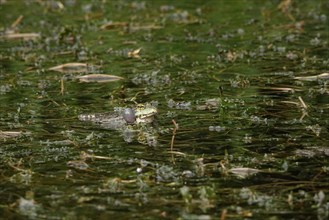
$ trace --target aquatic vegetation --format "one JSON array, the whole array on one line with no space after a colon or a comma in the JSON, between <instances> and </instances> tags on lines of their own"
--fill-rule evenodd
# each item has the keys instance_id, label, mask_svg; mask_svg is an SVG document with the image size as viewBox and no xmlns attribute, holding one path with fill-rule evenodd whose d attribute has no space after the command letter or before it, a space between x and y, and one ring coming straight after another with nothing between
<instances>
[{"instance_id":1,"label":"aquatic vegetation","mask_svg":"<svg viewBox=\"0 0 329 220\"><path fill-rule=\"evenodd\" d=\"M169 74L161 75L158 73L160 72L158 69L157 71L153 71L149 73L136 74L136 76L131 79L134 84L139 85L149 85L153 87L158 90L159 89L163 88L164 86L172 84L171 83L171 79Z\"/></svg>"},{"instance_id":2,"label":"aquatic vegetation","mask_svg":"<svg viewBox=\"0 0 329 220\"><path fill-rule=\"evenodd\" d=\"M184 101L178 102L173 101L175 100L170 99L167 103L169 108L174 108L184 110L189 110L193 109L191 107L191 102Z\"/></svg>"},{"instance_id":3,"label":"aquatic vegetation","mask_svg":"<svg viewBox=\"0 0 329 220\"><path fill-rule=\"evenodd\" d=\"M173 169L175 168L165 165L159 165L156 169L156 177L155 177L157 182L175 182L179 180L179 174Z\"/></svg>"},{"instance_id":4,"label":"aquatic vegetation","mask_svg":"<svg viewBox=\"0 0 329 220\"><path fill-rule=\"evenodd\" d=\"M256 1L206 1L177 1L169 4L159 1L27 1L0 1L0 104L0 165L1 169L0 218L9 219L25 218L38 219L92 219L96 216L105 219L232 219L327 219L329 215L328 190L328 126L329 122L328 87L328 4L324 1L283 0L260 3Z\"/></svg>"},{"instance_id":5,"label":"aquatic vegetation","mask_svg":"<svg viewBox=\"0 0 329 220\"><path fill-rule=\"evenodd\" d=\"M38 217L38 215L37 211L42 208L40 206L34 199L34 194L32 191L28 191L27 193L26 191L26 198L21 197L17 202L18 209L20 213L24 216L26 216L33 219Z\"/></svg>"}]
</instances>

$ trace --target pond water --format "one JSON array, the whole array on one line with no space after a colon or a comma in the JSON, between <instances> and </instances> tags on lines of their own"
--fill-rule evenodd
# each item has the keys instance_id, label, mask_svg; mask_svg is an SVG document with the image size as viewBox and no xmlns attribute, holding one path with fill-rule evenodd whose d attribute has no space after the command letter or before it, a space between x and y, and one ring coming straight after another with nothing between
<instances>
[{"instance_id":1,"label":"pond water","mask_svg":"<svg viewBox=\"0 0 329 220\"><path fill-rule=\"evenodd\" d=\"M326 219L329 215L329 98L328 1L279 0L263 1L236 0L190 1L78 1L72 0L54 1L11 1L1 0L0 5L0 164L1 170L0 217L7 219L221 219ZM100 123L79 120L83 114L112 113L118 109L135 108L138 103L157 107L157 113L153 122L147 125L131 125L123 129L112 129ZM104 74L113 76L109 82L100 82L105 76L92 74ZM137 137L130 139L128 129L134 129ZM146 141L140 142L141 134Z\"/></svg>"}]
</instances>

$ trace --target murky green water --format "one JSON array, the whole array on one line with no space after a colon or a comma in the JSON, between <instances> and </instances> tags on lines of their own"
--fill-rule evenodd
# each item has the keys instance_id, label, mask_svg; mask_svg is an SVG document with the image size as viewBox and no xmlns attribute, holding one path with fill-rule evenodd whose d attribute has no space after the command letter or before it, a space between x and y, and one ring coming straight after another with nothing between
<instances>
[{"instance_id":1,"label":"murky green water","mask_svg":"<svg viewBox=\"0 0 329 220\"><path fill-rule=\"evenodd\" d=\"M328 85L329 62L328 45L329 27L328 22L329 2L324 0L310 1L225 1L81 1L68 0L64 1L0 1L0 50L0 164L1 170L0 217L6 219L212 219L327 219L329 215L329 137L329 111ZM143 144L135 139L127 144L123 131L109 129L99 124L79 120L79 115L110 112L119 107L133 107L137 103L150 103L158 108L156 119L150 126L157 141ZM90 74L108 74L124 77L124 80L104 83L81 83L76 77ZM89 68L81 68L76 71L52 71L48 69L66 63L87 63Z\"/></svg>"}]
</instances>

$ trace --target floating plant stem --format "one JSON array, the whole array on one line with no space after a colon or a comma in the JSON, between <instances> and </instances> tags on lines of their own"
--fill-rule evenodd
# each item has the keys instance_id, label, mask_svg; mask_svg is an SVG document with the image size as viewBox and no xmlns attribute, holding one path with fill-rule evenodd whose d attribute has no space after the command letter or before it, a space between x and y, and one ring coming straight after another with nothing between
<instances>
[{"instance_id":1,"label":"floating plant stem","mask_svg":"<svg viewBox=\"0 0 329 220\"><path fill-rule=\"evenodd\" d=\"M221 213L221 217L220 220L225 220L227 215L227 209L223 209Z\"/></svg>"},{"instance_id":2,"label":"floating plant stem","mask_svg":"<svg viewBox=\"0 0 329 220\"><path fill-rule=\"evenodd\" d=\"M178 129L178 125L175 121L174 118L172 121L174 125L173 136L172 134L171 145L171 151L173 151L174 141L177 129Z\"/></svg>"},{"instance_id":3,"label":"floating plant stem","mask_svg":"<svg viewBox=\"0 0 329 220\"><path fill-rule=\"evenodd\" d=\"M64 81L63 77L60 81L61 85L61 89L60 94L63 95L64 95L65 88L64 85Z\"/></svg>"},{"instance_id":4,"label":"floating plant stem","mask_svg":"<svg viewBox=\"0 0 329 220\"><path fill-rule=\"evenodd\" d=\"M302 108L302 115L300 119L301 120L303 120L305 116L307 116L308 115L307 110L308 107L307 106L301 97L299 96L298 98L300 102L300 104Z\"/></svg>"},{"instance_id":5,"label":"floating plant stem","mask_svg":"<svg viewBox=\"0 0 329 220\"><path fill-rule=\"evenodd\" d=\"M171 141L170 152L173 152L174 143L175 135L176 137L176 132L178 128L178 125L174 119L172 119L172 121L174 125L174 127ZM174 160L174 156L172 153L172 162L175 163Z\"/></svg>"},{"instance_id":6,"label":"floating plant stem","mask_svg":"<svg viewBox=\"0 0 329 220\"><path fill-rule=\"evenodd\" d=\"M121 80L124 78L118 76L105 74L90 74L88 75L80 76L76 77L81 81L79 82L96 82L100 83L105 82L111 82Z\"/></svg>"},{"instance_id":7,"label":"floating plant stem","mask_svg":"<svg viewBox=\"0 0 329 220\"><path fill-rule=\"evenodd\" d=\"M11 27L12 29L16 27L22 20L24 16L22 15L21 15L12 23Z\"/></svg>"},{"instance_id":8,"label":"floating plant stem","mask_svg":"<svg viewBox=\"0 0 329 220\"><path fill-rule=\"evenodd\" d=\"M299 96L298 98L301 104L302 108L307 109L308 107L307 106L301 97Z\"/></svg>"}]
</instances>

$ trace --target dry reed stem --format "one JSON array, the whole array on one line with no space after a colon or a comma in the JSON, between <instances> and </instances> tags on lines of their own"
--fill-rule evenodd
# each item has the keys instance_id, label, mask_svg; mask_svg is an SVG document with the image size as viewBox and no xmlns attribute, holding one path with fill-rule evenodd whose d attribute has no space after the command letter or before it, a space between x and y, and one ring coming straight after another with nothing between
<instances>
[{"instance_id":1,"label":"dry reed stem","mask_svg":"<svg viewBox=\"0 0 329 220\"><path fill-rule=\"evenodd\" d=\"M11 27L12 29L16 27L22 20L24 16L22 15L21 15L12 23Z\"/></svg>"},{"instance_id":2,"label":"dry reed stem","mask_svg":"<svg viewBox=\"0 0 329 220\"><path fill-rule=\"evenodd\" d=\"M227 213L227 209L223 209L221 213L221 217L220 220L225 220L226 218Z\"/></svg>"},{"instance_id":3,"label":"dry reed stem","mask_svg":"<svg viewBox=\"0 0 329 220\"><path fill-rule=\"evenodd\" d=\"M65 88L64 85L64 81L62 77L61 82L61 92L60 90L61 95L64 95Z\"/></svg>"},{"instance_id":4,"label":"dry reed stem","mask_svg":"<svg viewBox=\"0 0 329 220\"><path fill-rule=\"evenodd\" d=\"M174 128L171 141L171 149L170 147L171 151L173 151L174 141L176 134L176 132L178 128L178 126L174 119L172 121L174 125Z\"/></svg>"}]
</instances>

